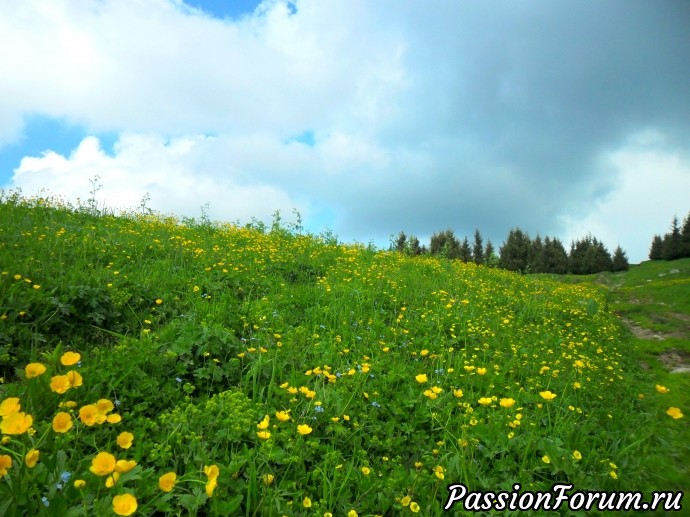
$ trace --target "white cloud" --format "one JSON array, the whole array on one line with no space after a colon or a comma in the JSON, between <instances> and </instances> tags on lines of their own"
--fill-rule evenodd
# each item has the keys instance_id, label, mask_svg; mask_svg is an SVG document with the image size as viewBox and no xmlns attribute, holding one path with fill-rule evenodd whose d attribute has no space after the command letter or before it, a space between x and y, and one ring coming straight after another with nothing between
<instances>
[{"instance_id":1,"label":"white cloud","mask_svg":"<svg viewBox=\"0 0 690 517\"><path fill-rule=\"evenodd\" d=\"M382 243L399 230L424 235L450 227L469 236L477 227L498 246L516 224L532 234L553 235L568 229L608 232L631 223L601 211L611 200L635 195L633 165L596 159L642 127L656 127L675 142L687 142L689 111L686 94L690 71L681 42L688 32L673 13L650 17L656 7L612 1L603 7L587 2L534 9L533 3L398 2L393 0L296 0L296 14L281 0L266 0L252 15L236 20L213 19L177 0L0 0L0 48L12 50L0 53L0 147L18 138L27 115L55 117L85 127L90 134L110 132L120 136L113 156L108 156L88 138L69 157L48 153L22 162L9 185L28 190L47 188L71 198L88 196L89 178L100 174L106 203L135 207L146 191L161 210L194 215L207 200L213 217L235 220L296 208L305 215L328 212L338 225L332 229L342 237ZM657 155L662 176L657 183L672 184L678 173ZM307 131L314 135L313 147L293 140ZM662 197L645 205L662 205Z\"/></svg>"},{"instance_id":2,"label":"white cloud","mask_svg":"<svg viewBox=\"0 0 690 517\"><path fill-rule=\"evenodd\" d=\"M655 234L663 235L668 232L671 219L675 214L681 222L689 212L688 195L690 188L690 159L676 152L672 152L664 147L665 141L663 135L657 131L646 131L632 135L627 145L609 154L606 158L619 175L618 187L605 198L594 201L582 219L566 217L565 245L569 245L572 240L591 234L605 243L611 252L619 245L626 251L632 264L647 260L652 238Z\"/></svg>"}]
</instances>

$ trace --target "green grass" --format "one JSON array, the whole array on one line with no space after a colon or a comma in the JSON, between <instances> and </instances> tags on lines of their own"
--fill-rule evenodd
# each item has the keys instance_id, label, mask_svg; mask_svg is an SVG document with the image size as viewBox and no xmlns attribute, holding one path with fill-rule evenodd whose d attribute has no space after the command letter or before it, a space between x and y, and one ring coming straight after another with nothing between
<instances>
[{"instance_id":1,"label":"green grass","mask_svg":"<svg viewBox=\"0 0 690 517\"><path fill-rule=\"evenodd\" d=\"M573 483L577 490L687 490L687 462L680 444L688 432L687 418L673 419L665 413L672 404L687 412L686 377L669 377L653 363L647 371L639 367L645 352L616 316L620 292L638 271L610 277L621 285L611 290L587 279L575 284L431 258L415 258L338 243L330 236L299 235L280 227L240 227L161 217L94 215L92 211L6 194L0 204L0 373L0 401L16 397L31 421L17 424L17 434L4 434L0 456L13 459L0 483L0 515L112 515L115 496L134 495L140 515L355 515L442 515L449 484L464 483L472 490L511 490L516 481L529 490L549 490L554 483ZM137 463L115 480L101 452ZM67 413L73 426L61 434L51 424L57 413ZM170 493L159 489L159 477L171 471L178 477ZM61 359L67 349L81 354L78 365L63 365ZM27 379L28 363L42 363L47 372ZM133 433L133 445L125 450L117 444L121 432ZM33 448L41 451L35 466L26 465L25 457ZM208 477L212 465L219 466L217 484ZM658 394L654 385L663 383L671 392ZM56 387L73 376L64 393Z\"/></svg>"}]
</instances>

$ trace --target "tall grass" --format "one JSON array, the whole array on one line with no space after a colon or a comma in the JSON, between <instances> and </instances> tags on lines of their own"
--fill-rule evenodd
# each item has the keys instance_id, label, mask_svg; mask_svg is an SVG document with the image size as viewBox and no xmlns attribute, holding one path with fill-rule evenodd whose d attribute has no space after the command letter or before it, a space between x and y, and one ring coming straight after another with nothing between
<instances>
[{"instance_id":1,"label":"tall grass","mask_svg":"<svg viewBox=\"0 0 690 517\"><path fill-rule=\"evenodd\" d=\"M122 515L136 507L137 514L298 515L338 515L441 514L449 483L463 483L474 490L511 490L516 481L528 490L547 490L556 482L573 483L578 490L624 490L649 486L642 449L685 419L672 419L658 406L663 397L627 350L629 336L608 308L603 292L590 284L569 285L436 258L411 258L272 227L186 222L163 216L101 215L48 201L4 194L0 207L0 355L0 401L16 398L32 421L21 434L4 434L0 453L13 461L0 482L0 514ZM101 452L134 462L103 470ZM73 371L83 379L59 394L54 387ZM72 427L63 433L53 422L57 413L69 414ZM67 350L80 353L78 364L62 364ZM177 479L171 491L160 477L173 471ZM121 448L122 431L134 435L131 447ZM47 370L38 376L29 363L41 363ZM25 458L33 450L40 451L37 462ZM84 407L97 407L91 421Z\"/></svg>"}]
</instances>

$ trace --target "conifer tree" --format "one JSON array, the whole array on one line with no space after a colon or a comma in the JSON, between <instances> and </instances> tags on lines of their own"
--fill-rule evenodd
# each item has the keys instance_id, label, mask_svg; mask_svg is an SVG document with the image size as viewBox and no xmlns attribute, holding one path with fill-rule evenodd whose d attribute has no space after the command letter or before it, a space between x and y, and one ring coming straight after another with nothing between
<instances>
[{"instance_id":1,"label":"conifer tree","mask_svg":"<svg viewBox=\"0 0 690 517\"><path fill-rule=\"evenodd\" d=\"M545 272L544 253L544 245L540 236L538 233L535 239L531 242L530 253L530 262L529 271L532 273L541 273Z\"/></svg>"},{"instance_id":2,"label":"conifer tree","mask_svg":"<svg viewBox=\"0 0 690 517\"><path fill-rule=\"evenodd\" d=\"M398 236L395 243L395 247L396 251L401 252L405 252L406 248L407 237L405 233L401 231Z\"/></svg>"},{"instance_id":3,"label":"conifer tree","mask_svg":"<svg viewBox=\"0 0 690 517\"><path fill-rule=\"evenodd\" d=\"M662 258L665 260L673 260L683 257L683 248L679 223L677 216L674 216L671 227L671 232L665 236L662 251Z\"/></svg>"},{"instance_id":4,"label":"conifer tree","mask_svg":"<svg viewBox=\"0 0 690 517\"><path fill-rule=\"evenodd\" d=\"M513 271L527 272L529 268L530 253L531 247L530 237L519 228L515 228L510 230L507 240L499 250L499 267Z\"/></svg>"},{"instance_id":5,"label":"conifer tree","mask_svg":"<svg viewBox=\"0 0 690 517\"><path fill-rule=\"evenodd\" d=\"M474 235L473 255L474 261L476 264L480 265L484 263L484 259L483 240L480 233L478 229L476 229Z\"/></svg>"},{"instance_id":6,"label":"conifer tree","mask_svg":"<svg viewBox=\"0 0 690 517\"><path fill-rule=\"evenodd\" d=\"M460 247L459 254L460 254L459 258L466 263L472 261L472 253L470 245L467 237L465 237Z\"/></svg>"},{"instance_id":7,"label":"conifer tree","mask_svg":"<svg viewBox=\"0 0 690 517\"><path fill-rule=\"evenodd\" d=\"M663 260L663 238L659 235L654 235L650 249L649 254L649 260Z\"/></svg>"},{"instance_id":8,"label":"conifer tree","mask_svg":"<svg viewBox=\"0 0 690 517\"><path fill-rule=\"evenodd\" d=\"M422 248L419 240L416 236L412 235L409 239L408 248L409 246L409 254L413 256L417 256L422 254Z\"/></svg>"},{"instance_id":9,"label":"conifer tree","mask_svg":"<svg viewBox=\"0 0 690 517\"><path fill-rule=\"evenodd\" d=\"M629 265L628 259L626 254L619 245L615 250L612 259L612 272L624 271L628 271L630 266Z\"/></svg>"},{"instance_id":10,"label":"conifer tree","mask_svg":"<svg viewBox=\"0 0 690 517\"><path fill-rule=\"evenodd\" d=\"M690 257L690 211L684 221L683 226L681 232L681 239L682 257Z\"/></svg>"},{"instance_id":11,"label":"conifer tree","mask_svg":"<svg viewBox=\"0 0 690 517\"><path fill-rule=\"evenodd\" d=\"M551 239L547 237L544 242L543 254L544 268L544 272L556 274L564 274L568 272L568 256L562 243L558 238Z\"/></svg>"},{"instance_id":12,"label":"conifer tree","mask_svg":"<svg viewBox=\"0 0 690 517\"><path fill-rule=\"evenodd\" d=\"M484 264L485 264L491 267L498 267L498 257L496 256L492 242L488 239L484 252Z\"/></svg>"}]
</instances>

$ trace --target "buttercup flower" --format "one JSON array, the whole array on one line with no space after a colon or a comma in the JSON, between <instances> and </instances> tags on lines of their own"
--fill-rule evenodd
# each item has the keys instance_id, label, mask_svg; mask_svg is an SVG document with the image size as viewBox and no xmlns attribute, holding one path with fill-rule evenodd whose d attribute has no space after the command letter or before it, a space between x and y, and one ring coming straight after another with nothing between
<instances>
[{"instance_id":1,"label":"buttercup flower","mask_svg":"<svg viewBox=\"0 0 690 517\"><path fill-rule=\"evenodd\" d=\"M369 475L371 471L369 467L364 466L360 468L362 469L361 470L364 475L367 476Z\"/></svg>"},{"instance_id":2,"label":"buttercup flower","mask_svg":"<svg viewBox=\"0 0 690 517\"><path fill-rule=\"evenodd\" d=\"M548 390L546 391L539 392L540 396L546 400L549 401L555 398L556 398L557 395Z\"/></svg>"},{"instance_id":3,"label":"buttercup flower","mask_svg":"<svg viewBox=\"0 0 690 517\"><path fill-rule=\"evenodd\" d=\"M484 405L489 405L492 403L492 399L489 397L483 397L478 400L479 404Z\"/></svg>"},{"instance_id":4,"label":"buttercup flower","mask_svg":"<svg viewBox=\"0 0 690 517\"><path fill-rule=\"evenodd\" d=\"M116 461L115 457L111 454L106 452L100 452L93 458L91 466L89 470L93 473L98 476L105 476L111 474L114 470L116 465Z\"/></svg>"},{"instance_id":5,"label":"buttercup flower","mask_svg":"<svg viewBox=\"0 0 690 517\"><path fill-rule=\"evenodd\" d=\"M29 363L25 368L26 378L33 378L37 377L41 375L46 372L46 367L40 363Z\"/></svg>"},{"instance_id":6,"label":"buttercup flower","mask_svg":"<svg viewBox=\"0 0 690 517\"><path fill-rule=\"evenodd\" d=\"M219 469L217 465L213 465L209 466L204 466L204 473L208 476L208 480L206 484L205 489L206 493L209 498L212 497L214 489L217 487L217 479L219 475Z\"/></svg>"},{"instance_id":7,"label":"buttercup flower","mask_svg":"<svg viewBox=\"0 0 690 517\"><path fill-rule=\"evenodd\" d=\"M684 416L680 409L675 407L670 407L667 411L668 415L675 419L679 419L683 417Z\"/></svg>"},{"instance_id":8,"label":"buttercup flower","mask_svg":"<svg viewBox=\"0 0 690 517\"><path fill-rule=\"evenodd\" d=\"M176 479L176 472L169 472L159 477L159 487L162 491L167 492L172 491L175 485Z\"/></svg>"},{"instance_id":9,"label":"buttercup flower","mask_svg":"<svg viewBox=\"0 0 690 517\"><path fill-rule=\"evenodd\" d=\"M118 435L116 442L120 448L125 449L129 449L132 445L134 437L132 433L127 432L123 432Z\"/></svg>"},{"instance_id":10,"label":"buttercup flower","mask_svg":"<svg viewBox=\"0 0 690 517\"><path fill-rule=\"evenodd\" d=\"M661 385L656 385L655 388L657 392L661 394L665 394L669 392L671 390Z\"/></svg>"},{"instance_id":11,"label":"buttercup flower","mask_svg":"<svg viewBox=\"0 0 690 517\"><path fill-rule=\"evenodd\" d=\"M299 434L304 435L310 434L313 430L309 425L305 424L301 424L297 426L297 430Z\"/></svg>"},{"instance_id":12,"label":"buttercup flower","mask_svg":"<svg viewBox=\"0 0 690 517\"><path fill-rule=\"evenodd\" d=\"M544 463L549 464L551 461L548 455L545 455L541 458Z\"/></svg>"},{"instance_id":13,"label":"buttercup flower","mask_svg":"<svg viewBox=\"0 0 690 517\"><path fill-rule=\"evenodd\" d=\"M83 379L81 375L77 372L73 370L67 372L66 376L70 384L70 387L78 387L82 386L83 382Z\"/></svg>"},{"instance_id":14,"label":"buttercup flower","mask_svg":"<svg viewBox=\"0 0 690 517\"><path fill-rule=\"evenodd\" d=\"M306 496L303 500L303 506L306 508L310 508L312 505L311 499L307 497Z\"/></svg>"},{"instance_id":15,"label":"buttercup flower","mask_svg":"<svg viewBox=\"0 0 690 517\"><path fill-rule=\"evenodd\" d=\"M500 406L504 408L509 408L513 406L515 404L515 400L511 398L502 398L499 403Z\"/></svg>"},{"instance_id":16,"label":"buttercup flower","mask_svg":"<svg viewBox=\"0 0 690 517\"><path fill-rule=\"evenodd\" d=\"M79 417L83 424L87 426L92 426L98 423L99 416L99 412L97 407L93 404L89 404L81 407L79 411Z\"/></svg>"},{"instance_id":17,"label":"buttercup flower","mask_svg":"<svg viewBox=\"0 0 690 517\"><path fill-rule=\"evenodd\" d=\"M275 415L278 420L282 422L288 421L290 418L289 413L286 411L276 411Z\"/></svg>"},{"instance_id":18,"label":"buttercup flower","mask_svg":"<svg viewBox=\"0 0 690 517\"><path fill-rule=\"evenodd\" d=\"M274 479L274 477L272 474L268 473L269 474L264 474L262 477L262 481L265 486L269 486L273 483Z\"/></svg>"},{"instance_id":19,"label":"buttercup flower","mask_svg":"<svg viewBox=\"0 0 690 517\"><path fill-rule=\"evenodd\" d=\"M116 515L125 516L131 515L136 511L137 507L137 501L135 497L131 494L122 494L114 497L112 502L113 506L113 510Z\"/></svg>"},{"instance_id":20,"label":"buttercup flower","mask_svg":"<svg viewBox=\"0 0 690 517\"><path fill-rule=\"evenodd\" d=\"M22 412L14 412L4 417L0 423L0 431L2 434L13 435L19 435L27 432L33 423L33 419L31 415L28 415Z\"/></svg>"},{"instance_id":21,"label":"buttercup flower","mask_svg":"<svg viewBox=\"0 0 690 517\"><path fill-rule=\"evenodd\" d=\"M34 468L38 461L40 453L40 451L36 449L32 449L26 454L25 458L25 462L28 468Z\"/></svg>"},{"instance_id":22,"label":"buttercup flower","mask_svg":"<svg viewBox=\"0 0 690 517\"><path fill-rule=\"evenodd\" d=\"M12 413L19 412L20 408L20 399L15 397L11 397L4 400L0 404L0 417L6 417Z\"/></svg>"},{"instance_id":23,"label":"buttercup flower","mask_svg":"<svg viewBox=\"0 0 690 517\"><path fill-rule=\"evenodd\" d=\"M410 505L410 510L414 513L418 513L420 510L420 506L415 502L411 502Z\"/></svg>"},{"instance_id":24,"label":"buttercup flower","mask_svg":"<svg viewBox=\"0 0 690 517\"><path fill-rule=\"evenodd\" d=\"M582 459L582 455L579 451L575 450L572 455L574 459L578 460L578 461Z\"/></svg>"},{"instance_id":25,"label":"buttercup flower","mask_svg":"<svg viewBox=\"0 0 690 517\"><path fill-rule=\"evenodd\" d=\"M12 467L12 460L11 456L7 455L0 455L0 477L7 475L8 471L8 469Z\"/></svg>"},{"instance_id":26,"label":"buttercup flower","mask_svg":"<svg viewBox=\"0 0 690 517\"><path fill-rule=\"evenodd\" d=\"M264 430L268 428L269 424L269 416L267 415L266 414L262 421L258 424L257 423L257 428L260 430Z\"/></svg>"},{"instance_id":27,"label":"buttercup flower","mask_svg":"<svg viewBox=\"0 0 690 517\"><path fill-rule=\"evenodd\" d=\"M60 359L61 364L65 366L71 366L78 363L80 361L81 357L79 353L68 351L63 354Z\"/></svg>"},{"instance_id":28,"label":"buttercup flower","mask_svg":"<svg viewBox=\"0 0 690 517\"><path fill-rule=\"evenodd\" d=\"M52 391L59 394L63 394L70 389L71 385L69 378L65 375L52 376L51 380L50 387Z\"/></svg>"},{"instance_id":29,"label":"buttercup flower","mask_svg":"<svg viewBox=\"0 0 690 517\"><path fill-rule=\"evenodd\" d=\"M114 472L109 476L108 476L104 485L108 488L112 488L116 483L120 476L120 472Z\"/></svg>"},{"instance_id":30,"label":"buttercup flower","mask_svg":"<svg viewBox=\"0 0 690 517\"><path fill-rule=\"evenodd\" d=\"M270 438L271 434L269 431L258 431L257 434L258 438L262 439L263 440L267 440Z\"/></svg>"},{"instance_id":31,"label":"buttercup flower","mask_svg":"<svg viewBox=\"0 0 690 517\"><path fill-rule=\"evenodd\" d=\"M443 467L439 465L434 468L434 473L437 478L443 480L445 476L444 475L444 469Z\"/></svg>"},{"instance_id":32,"label":"buttercup flower","mask_svg":"<svg viewBox=\"0 0 690 517\"><path fill-rule=\"evenodd\" d=\"M406 496L404 496L401 500L401 505L404 507L406 507L410 505L411 501L411 497L408 495Z\"/></svg>"},{"instance_id":33,"label":"buttercup flower","mask_svg":"<svg viewBox=\"0 0 690 517\"><path fill-rule=\"evenodd\" d=\"M116 473L125 473L129 471L137 465L137 462L134 460L125 460L121 459L116 462L114 469Z\"/></svg>"},{"instance_id":34,"label":"buttercup flower","mask_svg":"<svg viewBox=\"0 0 690 517\"><path fill-rule=\"evenodd\" d=\"M86 485L86 481L82 479L76 479L73 484L76 489L80 489L82 488Z\"/></svg>"},{"instance_id":35,"label":"buttercup flower","mask_svg":"<svg viewBox=\"0 0 690 517\"><path fill-rule=\"evenodd\" d=\"M428 379L426 374L419 374L415 376L416 381L419 383L423 383L427 382Z\"/></svg>"}]
</instances>

